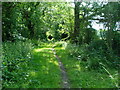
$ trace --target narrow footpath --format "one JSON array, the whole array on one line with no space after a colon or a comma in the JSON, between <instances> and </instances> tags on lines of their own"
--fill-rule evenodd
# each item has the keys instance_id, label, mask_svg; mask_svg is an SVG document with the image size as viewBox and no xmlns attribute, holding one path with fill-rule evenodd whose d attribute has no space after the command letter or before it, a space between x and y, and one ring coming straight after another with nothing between
<instances>
[{"instance_id":1,"label":"narrow footpath","mask_svg":"<svg viewBox=\"0 0 120 90\"><path fill-rule=\"evenodd\" d=\"M55 49L53 47L52 50L53 52L55 57L57 58L61 72L62 82L62 88L70 88L70 86L68 78L64 67L60 59L56 53Z\"/></svg>"}]
</instances>

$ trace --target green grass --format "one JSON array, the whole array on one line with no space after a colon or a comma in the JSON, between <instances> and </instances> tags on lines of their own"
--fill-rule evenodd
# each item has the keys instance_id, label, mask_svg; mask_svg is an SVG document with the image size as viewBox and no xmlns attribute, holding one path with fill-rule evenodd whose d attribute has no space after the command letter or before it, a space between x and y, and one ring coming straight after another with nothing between
<instances>
[{"instance_id":1,"label":"green grass","mask_svg":"<svg viewBox=\"0 0 120 90\"><path fill-rule=\"evenodd\" d=\"M68 75L69 81L70 79L71 88L116 88L116 84L118 83L118 74L117 70L109 68L107 68L110 72L113 77L113 78L112 80L110 76L109 78L109 75L105 72L107 71L101 70L103 71L97 70L90 70L90 71L86 69L84 65L83 65L84 63L78 60L75 60L77 59L69 56L71 55L68 55L67 51L63 49L64 50L57 50L57 53L61 59L66 69Z\"/></svg>"},{"instance_id":2,"label":"green grass","mask_svg":"<svg viewBox=\"0 0 120 90\"><path fill-rule=\"evenodd\" d=\"M34 54L34 60L30 63L30 67L31 66L29 71L28 71L30 75L31 79L31 80L35 80L39 82L38 83L35 87L44 88L59 88L60 86L61 79L60 75L60 71L59 68L58 63L52 52L51 48L42 48L40 49L41 48L33 50ZM31 87L33 87L32 85Z\"/></svg>"},{"instance_id":3,"label":"green grass","mask_svg":"<svg viewBox=\"0 0 120 90\"><path fill-rule=\"evenodd\" d=\"M3 68L3 75L4 75L6 79L3 80L3 87L10 88L61 88L61 79L60 70L57 59L55 58L53 53L51 49L52 49L53 46L57 52L57 54L60 58L66 70L68 77L68 78L70 81L70 87L73 88L115 88L118 81L118 74L117 70L113 69L114 68L106 67L106 68L110 73L112 76L111 78L110 75L108 75L104 69L94 70L88 70L88 68L86 68L86 62L81 61L70 55L69 56L69 51L73 48L66 49L65 48L67 45L68 44L64 42L48 43L41 43L37 46L35 46L30 42L17 42L13 43L3 43ZM17 61L22 61L24 62L17 63ZM8 68L13 69L11 72ZM7 66L11 65L10 66L10 67Z\"/></svg>"},{"instance_id":4,"label":"green grass","mask_svg":"<svg viewBox=\"0 0 120 90\"><path fill-rule=\"evenodd\" d=\"M53 52L52 52L51 48L46 48L47 46L44 48L45 47L39 48L34 48L34 47L31 49L32 46L28 47L27 43L21 42L17 42L15 43L5 43L4 46L4 52L7 54L3 54L5 63L4 61L3 63L4 67L6 67L7 66L7 68L5 68L4 69L4 76L6 76L10 78L10 74L13 78L9 79L11 80L5 79L3 82L3 87L8 88L60 88L61 86L61 78L60 71L57 60L54 56ZM10 64L6 61L12 62L10 63L16 62L17 59L21 60L25 60L28 62L20 62L19 64L15 64L19 67L17 68L15 66L11 66L17 69L14 70L13 69L11 73L9 70L7 65ZM29 53L31 53L28 58L27 57ZM9 74L6 74L7 71ZM23 53L23 54L21 53L22 51ZM21 58L18 58L19 57Z\"/></svg>"}]
</instances>

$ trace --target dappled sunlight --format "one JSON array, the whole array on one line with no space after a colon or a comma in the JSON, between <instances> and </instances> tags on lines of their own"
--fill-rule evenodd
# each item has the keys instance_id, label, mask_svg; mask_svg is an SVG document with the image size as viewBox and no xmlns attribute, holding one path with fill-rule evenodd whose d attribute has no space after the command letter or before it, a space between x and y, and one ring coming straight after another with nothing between
<instances>
[{"instance_id":1,"label":"dappled sunlight","mask_svg":"<svg viewBox=\"0 0 120 90\"><path fill-rule=\"evenodd\" d=\"M57 61L53 60L50 60L47 62L52 63L58 66L59 65Z\"/></svg>"},{"instance_id":2,"label":"dappled sunlight","mask_svg":"<svg viewBox=\"0 0 120 90\"><path fill-rule=\"evenodd\" d=\"M119 63L120 57L120 38L119 40L120 34L120 24L119 26L120 18L120 3L118 2L113 3L108 0L105 2L81 2L72 0L69 2L70 0L66 0L67 2L33 2L19 3L11 2L13 3L5 2L1 2L0 4L2 12L2 20L3 30L2 39L3 43L0 46L0 52L2 55L3 62L1 66L3 73L0 72L0 75L2 75L2 88L63 88L114 88L118 87L117 83L120 83L120 78L118 78L119 74L118 69L120 62ZM116 0L116 1L120 1L120 0Z\"/></svg>"},{"instance_id":3,"label":"dappled sunlight","mask_svg":"<svg viewBox=\"0 0 120 90\"><path fill-rule=\"evenodd\" d=\"M41 55L44 57L50 57L52 55L48 54L45 53Z\"/></svg>"},{"instance_id":4,"label":"dappled sunlight","mask_svg":"<svg viewBox=\"0 0 120 90\"><path fill-rule=\"evenodd\" d=\"M34 71L30 71L30 75L32 76L36 76L36 72Z\"/></svg>"},{"instance_id":5,"label":"dappled sunlight","mask_svg":"<svg viewBox=\"0 0 120 90\"><path fill-rule=\"evenodd\" d=\"M37 53L40 52L47 52L52 53L52 48L36 48L38 49L35 49L32 51ZM55 50L65 50L65 48L63 47L55 47Z\"/></svg>"},{"instance_id":6,"label":"dappled sunlight","mask_svg":"<svg viewBox=\"0 0 120 90\"><path fill-rule=\"evenodd\" d=\"M77 70L80 71L81 71L81 69L80 65L76 64L78 65L75 65Z\"/></svg>"},{"instance_id":7,"label":"dappled sunlight","mask_svg":"<svg viewBox=\"0 0 120 90\"><path fill-rule=\"evenodd\" d=\"M57 47L54 49L59 50L65 50L65 48L63 47Z\"/></svg>"},{"instance_id":8,"label":"dappled sunlight","mask_svg":"<svg viewBox=\"0 0 120 90\"><path fill-rule=\"evenodd\" d=\"M40 58L44 58L43 62L45 60L46 60L45 63L47 60L48 63L53 64L57 66L59 66L58 61L56 61L55 57L54 59L54 55L52 49L53 48L37 48L33 50L35 53L39 53L37 52L41 53L40 56ZM55 50L64 50L66 48L62 47L55 47ZM42 66L43 69L48 68L46 66ZM53 44L48 44L51 45ZM48 46L48 45L47 44L47 46Z\"/></svg>"},{"instance_id":9,"label":"dappled sunlight","mask_svg":"<svg viewBox=\"0 0 120 90\"><path fill-rule=\"evenodd\" d=\"M40 48L32 50L35 52L39 52L47 50L52 50L52 48Z\"/></svg>"},{"instance_id":10,"label":"dappled sunlight","mask_svg":"<svg viewBox=\"0 0 120 90\"><path fill-rule=\"evenodd\" d=\"M44 65L43 64L42 69L46 69L46 66Z\"/></svg>"},{"instance_id":11,"label":"dappled sunlight","mask_svg":"<svg viewBox=\"0 0 120 90\"><path fill-rule=\"evenodd\" d=\"M48 43L43 43L45 44L41 46L45 47L49 47L48 48L53 46L55 44L51 42Z\"/></svg>"},{"instance_id":12,"label":"dappled sunlight","mask_svg":"<svg viewBox=\"0 0 120 90\"><path fill-rule=\"evenodd\" d=\"M47 70L43 73L48 74L49 74L49 72Z\"/></svg>"},{"instance_id":13,"label":"dappled sunlight","mask_svg":"<svg viewBox=\"0 0 120 90\"><path fill-rule=\"evenodd\" d=\"M69 69L74 70L81 71L81 68L79 64L75 64L75 66L72 62L71 64L66 64L65 66ZM70 63L70 62L69 61L69 63Z\"/></svg>"},{"instance_id":14,"label":"dappled sunlight","mask_svg":"<svg viewBox=\"0 0 120 90\"><path fill-rule=\"evenodd\" d=\"M54 45L52 44L48 44L47 47L52 47Z\"/></svg>"}]
</instances>

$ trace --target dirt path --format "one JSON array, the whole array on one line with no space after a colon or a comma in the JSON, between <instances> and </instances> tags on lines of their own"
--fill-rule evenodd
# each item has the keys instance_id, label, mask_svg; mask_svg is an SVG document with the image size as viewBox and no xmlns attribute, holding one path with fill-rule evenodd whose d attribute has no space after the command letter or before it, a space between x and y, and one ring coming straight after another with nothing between
<instances>
[{"instance_id":1,"label":"dirt path","mask_svg":"<svg viewBox=\"0 0 120 90\"><path fill-rule=\"evenodd\" d=\"M55 57L57 58L59 65L61 71L62 83L63 88L70 88L69 81L67 77L67 75L64 67L60 59L56 53L55 49L53 47L52 50L54 54Z\"/></svg>"}]
</instances>

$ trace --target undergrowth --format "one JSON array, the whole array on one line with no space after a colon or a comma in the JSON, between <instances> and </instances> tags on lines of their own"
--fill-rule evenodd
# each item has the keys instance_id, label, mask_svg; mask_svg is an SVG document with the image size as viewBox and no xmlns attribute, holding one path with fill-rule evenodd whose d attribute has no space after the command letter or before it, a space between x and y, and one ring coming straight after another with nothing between
<instances>
[{"instance_id":1,"label":"undergrowth","mask_svg":"<svg viewBox=\"0 0 120 90\"><path fill-rule=\"evenodd\" d=\"M118 67L117 69L118 64L114 63L116 61L117 63L118 57L114 53L113 56L116 56L116 59L115 58L111 57L108 57L112 54L108 54L110 53L108 52L107 51L106 45L105 47L103 42L102 44L104 45L99 44L102 42L100 41L96 42L94 42L89 45L87 44L81 45L81 46L73 44L68 44L65 50L57 50L57 53L62 61L66 69L70 83L72 88L118 88ZM112 64L112 68L111 66Z\"/></svg>"},{"instance_id":2,"label":"undergrowth","mask_svg":"<svg viewBox=\"0 0 120 90\"><path fill-rule=\"evenodd\" d=\"M30 41L23 42L19 41L20 42L13 42L15 43L8 42L4 42L3 45L3 54L2 71L3 69L2 75L3 83L3 87L10 87L8 86L18 82L22 80L25 80L28 75L27 72L21 71L23 72L19 72L24 69L22 66L23 65L25 65L26 66L28 62L30 62L32 59L32 49L34 48L32 44L33 43L28 42Z\"/></svg>"},{"instance_id":3,"label":"undergrowth","mask_svg":"<svg viewBox=\"0 0 120 90\"><path fill-rule=\"evenodd\" d=\"M13 88L60 88L61 86L61 80L60 71L57 59L54 57L51 49L52 49L53 46L56 50L57 54L60 58L62 62L65 67L68 77L69 81L70 79L71 88L115 88L119 86L117 85L118 79L118 61L119 57L113 53L112 54L108 51L104 43L101 43L104 45L100 45L101 41L96 42L92 42L92 43L88 45L88 44L81 45L81 46L64 42L55 42L57 43L52 42L48 42L46 43L38 41L31 40L29 41L21 42L23 41L14 42L3 42L3 59L2 68L3 72L2 75L3 87Z\"/></svg>"},{"instance_id":4,"label":"undergrowth","mask_svg":"<svg viewBox=\"0 0 120 90\"><path fill-rule=\"evenodd\" d=\"M68 77L69 80L71 85L71 88L117 88L118 86L118 70L116 68L112 68L107 65L107 64L103 62L104 61L102 58L103 57L99 57L99 53L98 56L93 56L89 54L89 51L87 51L88 47L88 45L87 44L83 46L79 46L68 44L67 48L64 50L57 50L57 53L62 61L64 66L65 66L65 67ZM92 53L94 53L93 51ZM97 55L96 53L95 55ZM101 60L102 60L103 60L102 62Z\"/></svg>"},{"instance_id":5,"label":"undergrowth","mask_svg":"<svg viewBox=\"0 0 120 90\"><path fill-rule=\"evenodd\" d=\"M109 51L107 48L107 47L103 42L99 41L98 42L94 42L89 45L88 44L84 44L80 46L78 45L72 44L68 44L66 48L67 54L70 56L68 57L73 57L75 59L83 62L86 63L86 67L89 69L97 69L101 68L101 64L100 63L104 64L109 67L111 67L112 64L112 67L118 69L119 63L119 58L120 60L119 56L116 55L112 52L111 54Z\"/></svg>"},{"instance_id":6,"label":"undergrowth","mask_svg":"<svg viewBox=\"0 0 120 90\"><path fill-rule=\"evenodd\" d=\"M55 57L54 57L51 49L46 47L50 47L51 46L46 46L45 48L46 43L42 44L42 42L39 43L39 41L34 41L28 40L30 41L20 42L22 41L14 42L3 42L3 57L2 70L3 70L2 74L3 88L57 88L61 87L61 81L60 70L58 66L58 63ZM39 45L37 46L36 47L36 42ZM46 44L49 45L53 45L51 44Z\"/></svg>"}]
</instances>

